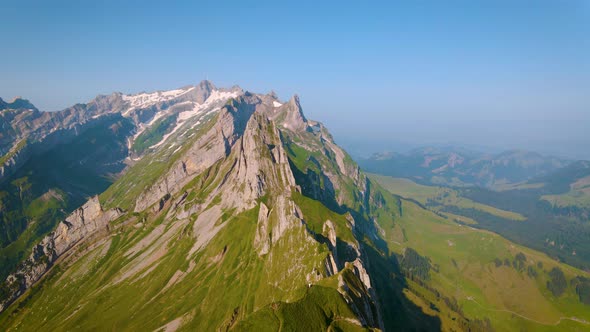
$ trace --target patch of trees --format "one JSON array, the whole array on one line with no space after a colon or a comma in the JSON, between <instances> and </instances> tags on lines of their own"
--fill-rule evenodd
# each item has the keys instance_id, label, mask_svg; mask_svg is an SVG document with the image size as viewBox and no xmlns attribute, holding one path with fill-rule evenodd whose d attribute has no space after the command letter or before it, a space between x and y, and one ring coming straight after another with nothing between
<instances>
[{"instance_id":1,"label":"patch of trees","mask_svg":"<svg viewBox=\"0 0 590 332\"><path fill-rule=\"evenodd\" d=\"M527 268L527 272L528 276L532 278L536 278L538 275L537 271L536 270L533 266L528 266Z\"/></svg>"},{"instance_id":2,"label":"patch of trees","mask_svg":"<svg viewBox=\"0 0 590 332\"><path fill-rule=\"evenodd\" d=\"M583 304L590 305L590 279L585 277L579 276L571 280L572 287L573 285L579 298L579 299Z\"/></svg>"},{"instance_id":3,"label":"patch of trees","mask_svg":"<svg viewBox=\"0 0 590 332\"><path fill-rule=\"evenodd\" d=\"M521 252L519 252L515 257L515 258L512 263L513 266L516 270L521 271L523 270L526 262L526 256Z\"/></svg>"},{"instance_id":4,"label":"patch of trees","mask_svg":"<svg viewBox=\"0 0 590 332\"><path fill-rule=\"evenodd\" d=\"M497 268L499 268L503 264L502 260L496 257L494 261L496 269Z\"/></svg>"},{"instance_id":5,"label":"patch of trees","mask_svg":"<svg viewBox=\"0 0 590 332\"><path fill-rule=\"evenodd\" d=\"M411 248L407 248L404 253L401 259L400 264L401 266L409 275L417 277L424 280L428 280L430 277L429 271L430 273L431 265L430 260L426 257L419 255L415 250Z\"/></svg>"},{"instance_id":6,"label":"patch of trees","mask_svg":"<svg viewBox=\"0 0 590 332\"><path fill-rule=\"evenodd\" d=\"M567 282L564 274L562 270L558 267L554 267L549 273L549 277L551 278L547 283L547 287L552 293L556 298L562 295L567 287Z\"/></svg>"},{"instance_id":7,"label":"patch of trees","mask_svg":"<svg viewBox=\"0 0 590 332\"><path fill-rule=\"evenodd\" d=\"M511 262L508 258L502 259L496 257L494 260L494 264L496 268L503 266L512 267L518 271L522 272L526 271L527 275L531 278L537 278L538 274L537 270L534 265L526 265L526 258L525 253L519 252ZM539 261L536 266L540 269L542 269L543 264Z\"/></svg>"}]
</instances>

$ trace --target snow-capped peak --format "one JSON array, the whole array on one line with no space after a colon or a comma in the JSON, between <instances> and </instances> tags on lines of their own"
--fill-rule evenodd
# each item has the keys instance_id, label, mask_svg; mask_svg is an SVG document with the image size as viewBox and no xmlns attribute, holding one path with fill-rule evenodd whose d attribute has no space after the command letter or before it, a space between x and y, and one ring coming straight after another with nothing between
<instances>
[{"instance_id":1,"label":"snow-capped peak","mask_svg":"<svg viewBox=\"0 0 590 332\"><path fill-rule=\"evenodd\" d=\"M241 93L237 91L226 91L214 90L203 104L193 103L194 106L192 110L182 112L178 114L175 127L161 139L163 140L150 147L154 148L163 144L166 140L180 129L186 122L188 120L196 116L202 117L206 114L219 111L221 107L221 104L232 98L237 98Z\"/></svg>"}]
</instances>

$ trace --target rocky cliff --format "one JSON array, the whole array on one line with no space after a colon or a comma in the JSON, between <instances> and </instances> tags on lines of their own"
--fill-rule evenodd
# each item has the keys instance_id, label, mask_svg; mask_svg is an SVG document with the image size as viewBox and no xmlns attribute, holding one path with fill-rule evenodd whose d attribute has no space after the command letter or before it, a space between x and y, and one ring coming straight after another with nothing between
<instances>
[{"instance_id":1,"label":"rocky cliff","mask_svg":"<svg viewBox=\"0 0 590 332\"><path fill-rule=\"evenodd\" d=\"M0 301L0 311L4 310L9 304L22 294L43 276L62 255L78 243L88 238L95 233L102 230L108 230L109 223L122 215L123 211L117 209L113 209L106 211L102 210L98 197L95 196L61 222L53 232L46 236L43 240L33 247L33 251L29 257L21 264L16 272L8 276L2 287L3 295Z\"/></svg>"}]
</instances>

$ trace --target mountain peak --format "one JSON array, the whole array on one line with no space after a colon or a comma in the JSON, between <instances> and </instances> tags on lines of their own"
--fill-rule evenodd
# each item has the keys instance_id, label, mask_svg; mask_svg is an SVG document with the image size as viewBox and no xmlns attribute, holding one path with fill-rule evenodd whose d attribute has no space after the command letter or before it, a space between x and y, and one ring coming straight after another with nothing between
<instances>
[{"instance_id":1,"label":"mountain peak","mask_svg":"<svg viewBox=\"0 0 590 332\"><path fill-rule=\"evenodd\" d=\"M12 101L8 102L8 103L1 99L0 100L0 109L30 109L37 110L37 109L30 101L19 96L12 98Z\"/></svg>"},{"instance_id":2,"label":"mountain peak","mask_svg":"<svg viewBox=\"0 0 590 332\"><path fill-rule=\"evenodd\" d=\"M300 99L298 95L296 94L294 94L290 99L288 103L288 104L292 105L298 109L301 110Z\"/></svg>"},{"instance_id":3,"label":"mountain peak","mask_svg":"<svg viewBox=\"0 0 590 332\"><path fill-rule=\"evenodd\" d=\"M210 92L217 89L216 87L211 81L207 80L202 80L197 86L198 89L201 90Z\"/></svg>"},{"instance_id":4,"label":"mountain peak","mask_svg":"<svg viewBox=\"0 0 590 332\"><path fill-rule=\"evenodd\" d=\"M294 95L286 104L280 106L279 111L276 115L280 120L281 125L285 128L295 131L306 130L308 122L306 118L303 113L298 96Z\"/></svg>"},{"instance_id":5,"label":"mountain peak","mask_svg":"<svg viewBox=\"0 0 590 332\"><path fill-rule=\"evenodd\" d=\"M268 96L276 100L280 99L279 98L277 94L274 90L271 90L268 94Z\"/></svg>"}]
</instances>

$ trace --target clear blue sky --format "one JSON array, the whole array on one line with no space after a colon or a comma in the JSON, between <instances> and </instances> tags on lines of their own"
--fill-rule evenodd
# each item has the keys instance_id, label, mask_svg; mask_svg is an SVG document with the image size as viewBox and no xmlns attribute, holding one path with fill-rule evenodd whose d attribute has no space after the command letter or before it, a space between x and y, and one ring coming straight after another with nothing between
<instances>
[{"instance_id":1,"label":"clear blue sky","mask_svg":"<svg viewBox=\"0 0 590 332\"><path fill-rule=\"evenodd\" d=\"M174 88L195 83L207 77L219 86L239 85L255 92L274 90L283 98L299 93L307 116L324 122L342 143L379 141L383 144L456 143L504 148L525 148L590 159L590 0L521 1L423 1L353 2L295 1L290 4L250 1L228 2L120 1L51 1L1 0L0 5L0 97L7 99L19 95L29 99L42 110L59 110L78 102L88 101L96 95L120 91L126 93Z\"/></svg>"}]
</instances>

